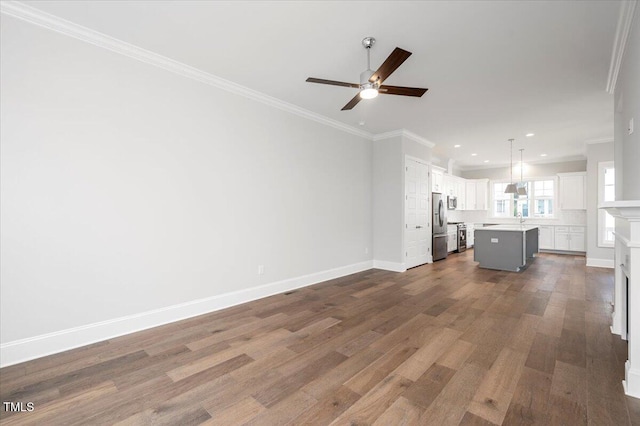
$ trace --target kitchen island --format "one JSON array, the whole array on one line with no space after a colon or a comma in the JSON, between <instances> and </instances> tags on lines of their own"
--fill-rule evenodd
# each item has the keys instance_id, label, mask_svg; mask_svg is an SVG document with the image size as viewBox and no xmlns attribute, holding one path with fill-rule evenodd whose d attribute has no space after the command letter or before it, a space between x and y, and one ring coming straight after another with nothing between
<instances>
[{"instance_id":1,"label":"kitchen island","mask_svg":"<svg viewBox=\"0 0 640 426\"><path fill-rule=\"evenodd\" d=\"M534 259L534 254L538 252L538 227L534 225L495 225L475 229L474 260L478 262L480 267L484 268L518 272L524 269Z\"/></svg>"}]
</instances>

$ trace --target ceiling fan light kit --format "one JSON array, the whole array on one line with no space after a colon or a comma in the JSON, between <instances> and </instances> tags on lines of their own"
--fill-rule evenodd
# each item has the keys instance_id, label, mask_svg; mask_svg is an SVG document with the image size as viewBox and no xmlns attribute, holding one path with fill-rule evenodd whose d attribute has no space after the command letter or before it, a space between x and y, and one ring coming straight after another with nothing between
<instances>
[{"instance_id":1,"label":"ceiling fan light kit","mask_svg":"<svg viewBox=\"0 0 640 426\"><path fill-rule=\"evenodd\" d=\"M367 52L367 69L360 74L360 84L351 83L315 78L311 77L307 78L306 82L347 87L360 89L358 93L341 110L351 110L361 99L373 99L380 93L405 96L421 97L428 89L397 86L385 86L381 84L412 54L400 48L396 47L379 68L374 73L371 69L370 64L370 49L375 43L375 38L371 37L366 37L362 40L362 44Z\"/></svg>"},{"instance_id":2,"label":"ceiling fan light kit","mask_svg":"<svg viewBox=\"0 0 640 426\"><path fill-rule=\"evenodd\" d=\"M372 99L378 96L378 91L376 88L372 87L366 87L368 88L363 88L359 94L359 96L363 99Z\"/></svg>"}]
</instances>

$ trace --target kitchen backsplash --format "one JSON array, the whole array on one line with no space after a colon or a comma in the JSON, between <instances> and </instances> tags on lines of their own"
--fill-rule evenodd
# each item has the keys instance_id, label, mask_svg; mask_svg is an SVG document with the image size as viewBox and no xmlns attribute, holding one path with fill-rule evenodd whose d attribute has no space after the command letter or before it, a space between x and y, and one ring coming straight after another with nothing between
<instances>
[{"instance_id":1,"label":"kitchen backsplash","mask_svg":"<svg viewBox=\"0 0 640 426\"><path fill-rule=\"evenodd\" d=\"M490 217L488 211L470 211L448 210L447 215L448 222L484 223L506 224L513 223L518 223L518 219L496 218ZM586 210L562 210L556 213L555 219L545 219L529 218L525 220L526 223L533 224L564 225L571 225L586 226Z\"/></svg>"}]
</instances>

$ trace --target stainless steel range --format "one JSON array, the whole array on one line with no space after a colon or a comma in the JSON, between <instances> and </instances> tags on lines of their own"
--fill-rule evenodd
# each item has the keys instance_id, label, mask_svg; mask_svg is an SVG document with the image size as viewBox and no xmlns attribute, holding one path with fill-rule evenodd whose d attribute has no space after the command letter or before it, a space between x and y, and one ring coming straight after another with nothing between
<instances>
[{"instance_id":1,"label":"stainless steel range","mask_svg":"<svg viewBox=\"0 0 640 426\"><path fill-rule=\"evenodd\" d=\"M458 223L457 226L457 252L464 252L467 248L467 244L466 225L463 223Z\"/></svg>"}]
</instances>

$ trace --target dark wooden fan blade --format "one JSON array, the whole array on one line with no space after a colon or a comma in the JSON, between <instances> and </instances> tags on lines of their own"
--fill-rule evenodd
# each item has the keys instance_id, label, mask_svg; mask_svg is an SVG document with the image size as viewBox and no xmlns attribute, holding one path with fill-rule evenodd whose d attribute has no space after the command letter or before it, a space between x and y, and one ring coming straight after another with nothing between
<instances>
[{"instance_id":1,"label":"dark wooden fan blade","mask_svg":"<svg viewBox=\"0 0 640 426\"><path fill-rule=\"evenodd\" d=\"M423 88L414 88L408 87L394 86L382 85L379 89L379 93L382 94L400 95L405 96L421 97L429 89Z\"/></svg>"},{"instance_id":2,"label":"dark wooden fan blade","mask_svg":"<svg viewBox=\"0 0 640 426\"><path fill-rule=\"evenodd\" d=\"M350 110L352 109L360 102L361 98L359 92L355 97L350 100L341 110Z\"/></svg>"},{"instance_id":3,"label":"dark wooden fan blade","mask_svg":"<svg viewBox=\"0 0 640 426\"><path fill-rule=\"evenodd\" d=\"M323 84L339 86L355 88L359 88L361 86L358 84L350 83L330 80L315 78L310 77L306 79L306 82L316 83Z\"/></svg>"},{"instance_id":4,"label":"dark wooden fan blade","mask_svg":"<svg viewBox=\"0 0 640 426\"><path fill-rule=\"evenodd\" d=\"M381 84L385 80L413 53L404 50L400 48L396 47L392 53L388 57L375 73L370 77L369 81L373 83L377 81Z\"/></svg>"}]
</instances>

